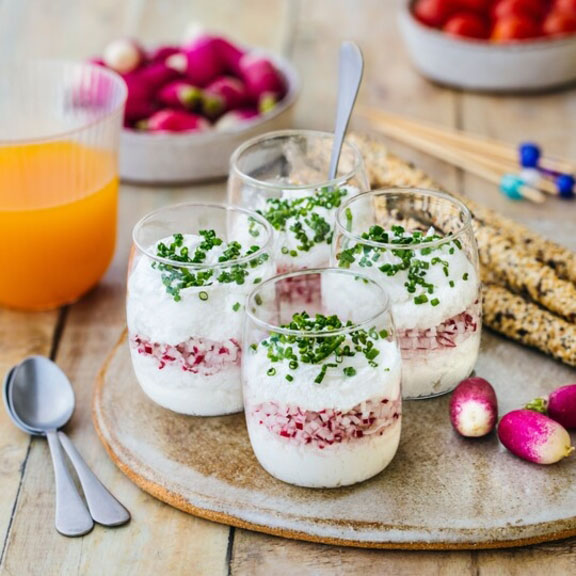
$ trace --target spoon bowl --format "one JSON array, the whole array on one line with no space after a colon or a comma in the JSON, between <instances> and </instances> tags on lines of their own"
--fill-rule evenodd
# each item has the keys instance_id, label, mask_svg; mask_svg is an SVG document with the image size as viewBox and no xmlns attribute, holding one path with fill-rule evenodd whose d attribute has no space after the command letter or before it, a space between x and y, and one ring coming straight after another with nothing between
<instances>
[{"instance_id":1,"label":"spoon bowl","mask_svg":"<svg viewBox=\"0 0 576 576\"><path fill-rule=\"evenodd\" d=\"M15 415L28 430L35 434L45 434L47 430L55 430L63 426L71 419L75 406L75 399L73 389L67 377L57 365L47 358L40 356L31 356L15 368L11 375L8 390L8 400Z\"/></svg>"}]
</instances>

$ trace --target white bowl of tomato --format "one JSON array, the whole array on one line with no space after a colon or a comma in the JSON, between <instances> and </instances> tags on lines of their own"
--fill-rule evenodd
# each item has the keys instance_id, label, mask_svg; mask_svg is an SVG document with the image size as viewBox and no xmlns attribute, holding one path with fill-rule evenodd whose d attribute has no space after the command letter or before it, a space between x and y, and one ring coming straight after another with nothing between
<instances>
[{"instance_id":1,"label":"white bowl of tomato","mask_svg":"<svg viewBox=\"0 0 576 576\"><path fill-rule=\"evenodd\" d=\"M472 90L501 92L524 91L539 91L558 87L576 81L576 0L411 0L403 4L399 15L401 28L407 48L417 69L431 80L450 86Z\"/></svg>"}]
</instances>

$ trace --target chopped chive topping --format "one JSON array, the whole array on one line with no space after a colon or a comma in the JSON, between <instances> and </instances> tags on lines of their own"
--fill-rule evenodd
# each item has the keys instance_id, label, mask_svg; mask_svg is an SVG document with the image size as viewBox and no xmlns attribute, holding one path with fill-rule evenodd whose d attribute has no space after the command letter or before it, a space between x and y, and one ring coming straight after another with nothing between
<instances>
[{"instance_id":1,"label":"chopped chive topping","mask_svg":"<svg viewBox=\"0 0 576 576\"><path fill-rule=\"evenodd\" d=\"M240 243L232 241L226 247L218 258L219 263L230 262L230 266L219 272L207 264L207 268L195 271L191 269L170 264L153 262L152 267L160 271L162 280L167 292L177 302L181 300L180 290L192 287L211 286L215 281L222 284L229 283L244 284L245 280L249 273L249 268L254 268L264 263L269 258L268 254L262 254L246 263L234 263L234 260L252 255L260 250L259 245L253 245L244 252ZM188 248L183 245L184 237L181 233L174 234L170 245L160 241L156 248L158 257L185 264L205 264L209 252L215 248L222 245L224 241L216 235L215 230L200 230L199 234L203 239L195 248L194 252L191 256ZM199 297L203 300L208 300L208 294L204 291L199 293Z\"/></svg>"},{"instance_id":2,"label":"chopped chive topping","mask_svg":"<svg viewBox=\"0 0 576 576\"><path fill-rule=\"evenodd\" d=\"M463 280L466 281L468 280L469 276L469 274L468 273L464 273L463 276Z\"/></svg>"},{"instance_id":3,"label":"chopped chive topping","mask_svg":"<svg viewBox=\"0 0 576 576\"><path fill-rule=\"evenodd\" d=\"M439 299L435 298L433 299L432 299L430 303L431 303L431 305L435 307L435 306L439 305L440 302Z\"/></svg>"},{"instance_id":4,"label":"chopped chive topping","mask_svg":"<svg viewBox=\"0 0 576 576\"><path fill-rule=\"evenodd\" d=\"M340 207L343 198L349 193L345 189L325 187L310 195L293 199L272 198L266 199L267 206L265 210L259 210L258 213L265 217L276 230L284 232L290 231L298 243L295 249L290 250L285 246L281 248L281 253L296 258L300 252L308 252L314 245L323 243L330 244L333 236L333 227L326 219L317 213L316 208L333 209Z\"/></svg>"},{"instance_id":5,"label":"chopped chive topping","mask_svg":"<svg viewBox=\"0 0 576 576\"><path fill-rule=\"evenodd\" d=\"M288 382L292 382L294 379L294 377L292 375L288 374L285 377L285 378Z\"/></svg>"},{"instance_id":6,"label":"chopped chive topping","mask_svg":"<svg viewBox=\"0 0 576 576\"><path fill-rule=\"evenodd\" d=\"M239 311L241 307L241 304L238 302L236 302L232 307L235 312Z\"/></svg>"},{"instance_id":7,"label":"chopped chive topping","mask_svg":"<svg viewBox=\"0 0 576 576\"><path fill-rule=\"evenodd\" d=\"M272 376L276 375L276 369L274 367L270 367L272 368L268 369L267 374L268 376Z\"/></svg>"},{"instance_id":8,"label":"chopped chive topping","mask_svg":"<svg viewBox=\"0 0 576 576\"><path fill-rule=\"evenodd\" d=\"M449 285L452 289L455 285L455 284L453 280L451 280L449 281Z\"/></svg>"},{"instance_id":9,"label":"chopped chive topping","mask_svg":"<svg viewBox=\"0 0 576 576\"><path fill-rule=\"evenodd\" d=\"M442 268L444 276L449 277L450 271L449 262L439 256L435 256L429 260L417 256L428 256L437 251L441 251L450 244L454 244L458 249L462 249L461 241L451 240L450 234L444 237L437 234L424 235L420 230L409 233L401 226L392 226L389 231L375 224L368 231L362 234L360 238L373 242L392 245L396 244L404 246L397 248L380 247L363 244L361 241L350 248L343 250L336 256L341 268L349 268L354 263L361 267L371 267L376 266L380 272L390 277L394 276L401 272L405 272L407 277L404 285L409 295L424 291L413 299L416 304L423 304L429 301L426 294L433 294L436 286L427 281L427 274L431 267L438 266ZM410 245L435 242L446 238L446 243L431 247L424 246L417 249L410 249ZM379 264L382 255L387 252L395 257L396 263L386 262ZM450 246L448 250L449 254L454 254L454 246Z\"/></svg>"},{"instance_id":10,"label":"chopped chive topping","mask_svg":"<svg viewBox=\"0 0 576 576\"><path fill-rule=\"evenodd\" d=\"M258 293L255 297L255 302L257 305L261 305L262 303L262 299L260 295Z\"/></svg>"},{"instance_id":11,"label":"chopped chive topping","mask_svg":"<svg viewBox=\"0 0 576 576\"><path fill-rule=\"evenodd\" d=\"M346 334L341 333L331 334L345 328L352 326L352 322L343 323L336 315L326 316L319 314L312 317L305 312L294 314L290 323L280 326L301 333L297 335L277 333L272 332L269 337L256 346L255 351L259 345L266 349L266 355L272 363L285 362L290 370L298 370L300 363L321 365L320 371L314 379L315 383L322 383L329 368L338 368L345 358L362 354L370 366L375 367L379 365L375 361L381 351L373 344L381 338L386 338L389 333L385 330L378 330L374 328L367 330L362 329L352 330ZM351 367L347 367L342 370L346 376L352 376L357 372ZM307 332L317 333L313 336L307 336ZM330 362L325 361L333 357L334 361Z\"/></svg>"}]
</instances>

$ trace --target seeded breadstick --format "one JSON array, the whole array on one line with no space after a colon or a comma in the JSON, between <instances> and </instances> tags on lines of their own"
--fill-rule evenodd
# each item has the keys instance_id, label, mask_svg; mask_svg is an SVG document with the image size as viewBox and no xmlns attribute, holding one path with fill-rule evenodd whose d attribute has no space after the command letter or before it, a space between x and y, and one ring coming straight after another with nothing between
<instances>
[{"instance_id":1,"label":"seeded breadstick","mask_svg":"<svg viewBox=\"0 0 576 576\"><path fill-rule=\"evenodd\" d=\"M576 326L532 303L528 302L521 297L513 294L501 286L488 284L483 287L483 318L486 325L508 337L521 343L538 349L571 366L576 366Z\"/></svg>"},{"instance_id":2,"label":"seeded breadstick","mask_svg":"<svg viewBox=\"0 0 576 576\"><path fill-rule=\"evenodd\" d=\"M490 269L497 279L512 291L529 297L549 310L563 317L572 322L576 322L576 287L570 282L559 279L552 269L538 261L524 251L516 247L508 240L484 225L475 227L475 233L478 244L481 264L485 267Z\"/></svg>"},{"instance_id":3,"label":"seeded breadstick","mask_svg":"<svg viewBox=\"0 0 576 576\"><path fill-rule=\"evenodd\" d=\"M566 248L544 238L540 235L521 225L465 198L458 195L474 215L475 220L488 224L491 228L539 261L553 269L558 277L576 283L576 254ZM390 186L411 186L436 189L441 188L423 172L411 166L407 163L390 154L386 155L386 149L383 143L377 139L358 135L354 135L350 138L362 151L368 171L371 184L373 188Z\"/></svg>"}]
</instances>

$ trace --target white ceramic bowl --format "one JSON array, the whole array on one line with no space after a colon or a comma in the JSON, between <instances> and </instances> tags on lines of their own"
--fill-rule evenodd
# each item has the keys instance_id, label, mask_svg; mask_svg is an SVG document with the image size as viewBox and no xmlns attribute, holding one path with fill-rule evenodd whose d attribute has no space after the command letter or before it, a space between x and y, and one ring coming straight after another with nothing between
<instances>
[{"instance_id":1,"label":"white ceramic bowl","mask_svg":"<svg viewBox=\"0 0 576 576\"><path fill-rule=\"evenodd\" d=\"M421 24L413 15L410 8L414 1L402 2L399 17L399 24L411 57L417 69L425 76L440 83L460 88L483 91L535 91L553 88L572 82L576 80L576 34L556 39L545 38L508 44L496 44L478 40L458 39Z\"/></svg>"},{"instance_id":2,"label":"white ceramic bowl","mask_svg":"<svg viewBox=\"0 0 576 576\"><path fill-rule=\"evenodd\" d=\"M153 134L129 130L122 130L119 166L120 178L125 181L151 184L189 182L199 181L222 177L228 174L230 156L235 149L246 140L262 133L291 127L293 107L298 95L300 87L299 78L293 66L286 60L266 52L260 52L271 60L284 75L288 85L288 92L282 101L269 113L243 125L224 131L215 130L193 133L163 133Z\"/></svg>"}]
</instances>

